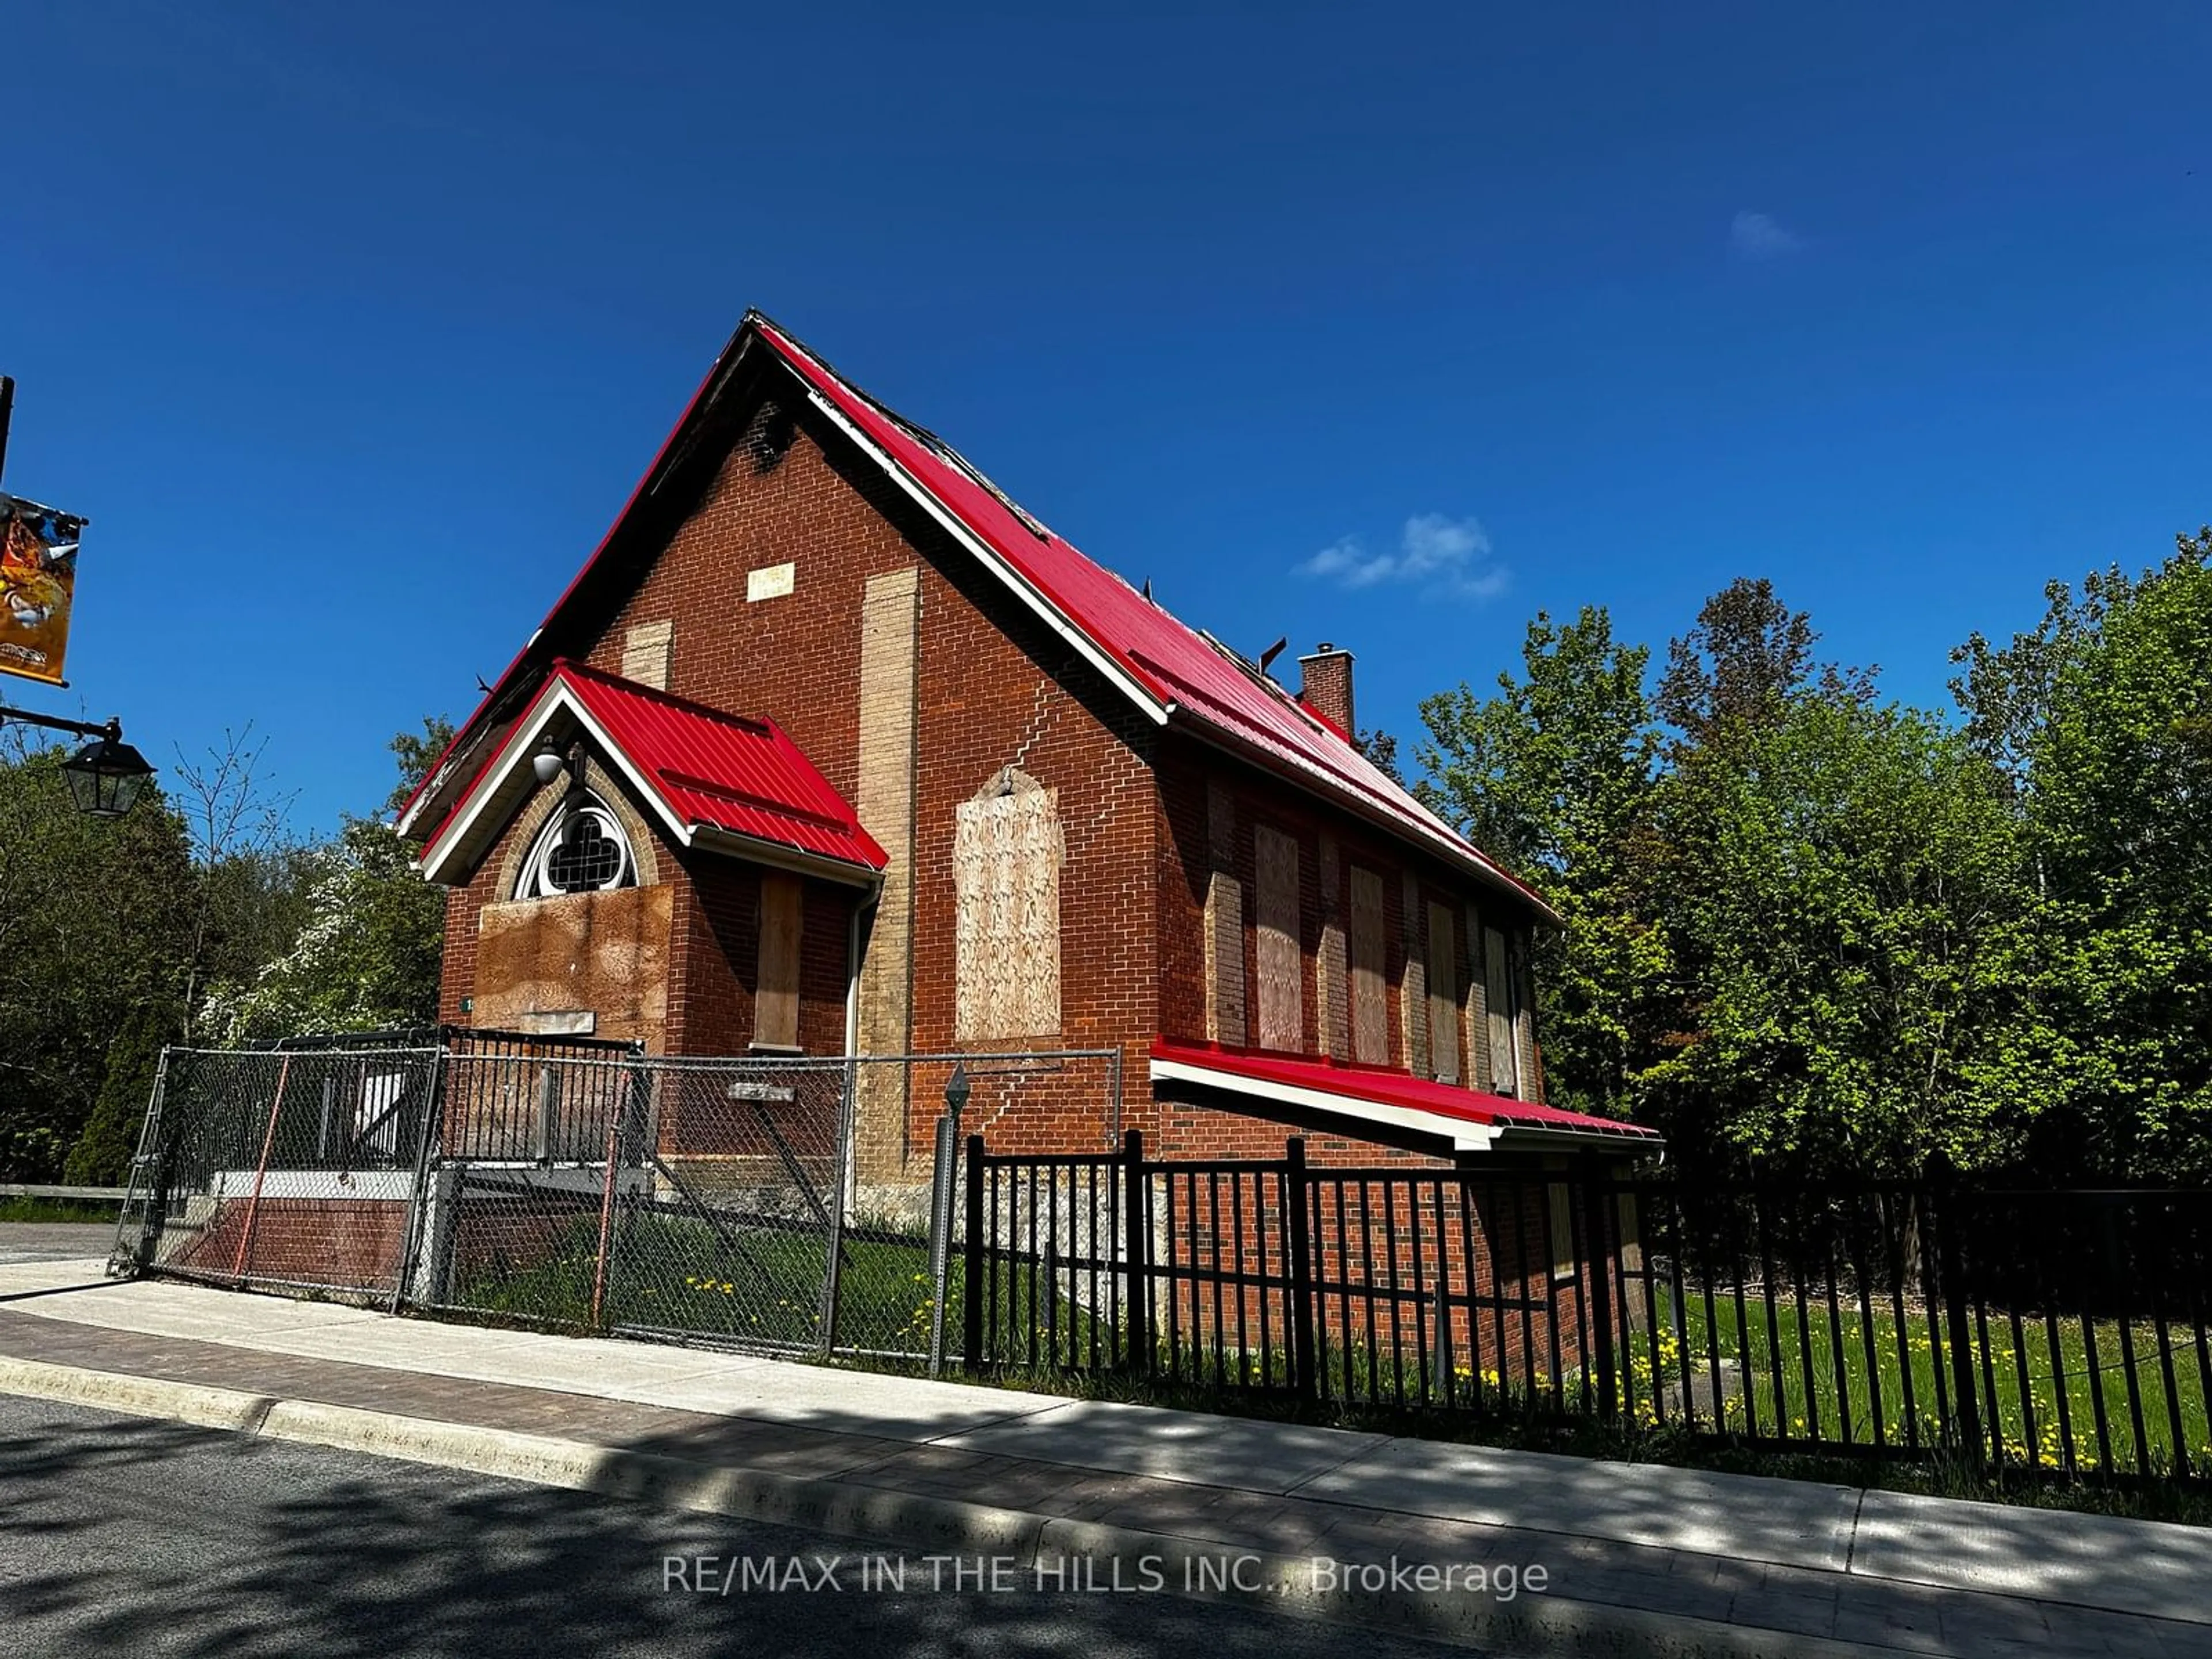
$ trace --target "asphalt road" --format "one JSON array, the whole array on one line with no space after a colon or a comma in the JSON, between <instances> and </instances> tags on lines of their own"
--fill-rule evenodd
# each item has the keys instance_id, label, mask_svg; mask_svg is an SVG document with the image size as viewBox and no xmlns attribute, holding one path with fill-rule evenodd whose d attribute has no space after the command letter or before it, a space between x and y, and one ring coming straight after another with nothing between
<instances>
[{"instance_id":1,"label":"asphalt road","mask_svg":"<svg viewBox=\"0 0 2212 1659\"><path fill-rule=\"evenodd\" d=\"M116 1231L113 1224L37 1223L0 1223L0 1263L106 1257L114 1245Z\"/></svg>"},{"instance_id":2,"label":"asphalt road","mask_svg":"<svg viewBox=\"0 0 2212 1659\"><path fill-rule=\"evenodd\" d=\"M853 1543L369 1457L0 1396L0 1645L12 1659L94 1653L237 1656L434 1655L473 1659L556 1654L689 1656L738 1652L848 1659L884 1653L954 1656L1203 1655L1208 1659L1319 1659L1355 1650L1365 1659L1435 1659L1448 1650L1173 1595L1036 1591L1032 1582L997 1593L926 1589L932 1570L922 1557L908 1558L908 1591L866 1589ZM783 1589L719 1591L731 1557L775 1564ZM668 1558L715 1558L704 1578L688 1563L672 1588Z\"/></svg>"}]
</instances>

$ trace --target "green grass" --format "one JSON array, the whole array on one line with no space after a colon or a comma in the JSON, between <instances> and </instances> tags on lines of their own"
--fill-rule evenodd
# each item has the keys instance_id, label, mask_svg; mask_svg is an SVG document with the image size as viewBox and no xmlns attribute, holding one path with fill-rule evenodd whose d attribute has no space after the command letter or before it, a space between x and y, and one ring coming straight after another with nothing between
<instances>
[{"instance_id":1,"label":"green grass","mask_svg":"<svg viewBox=\"0 0 2212 1659\"><path fill-rule=\"evenodd\" d=\"M0 1199L0 1224L77 1224L115 1225L120 1209L119 1203L95 1200L43 1199L17 1196Z\"/></svg>"},{"instance_id":2,"label":"green grass","mask_svg":"<svg viewBox=\"0 0 2212 1659\"><path fill-rule=\"evenodd\" d=\"M1920 1419L1922 1447L1929 1446L1938 1401L1954 1401L1956 1361L1944 1321L1908 1304L1901 1322L1893 1304L1862 1309L1841 1301L1833 1322L1826 1300L1777 1297L1771 1328L1761 1298L1747 1297L1741 1328L1735 1297L1686 1295L1678 1311L1670 1295L1659 1298L1657 1332L1636 1332L1625 1346L1628 1382L1639 1420L1648 1427L1679 1413L1685 1352L1704 1427L1742 1431L1871 1447L1881 1443L1908 1445L1907 1399ZM2160 1475L2175 1468L2175 1414L2180 1418L2179 1443L2199 1471L2212 1464L2212 1430L2193 1332L2170 1323L2166 1331L2174 1381L2169 1394L2157 1328L2146 1320L2129 1322L2143 1445L2138 1450L2124 1356L2129 1350L2118 1319L2022 1316L2017 1334L2010 1316L1991 1313L1985 1328L1970 1320L1966 1352L1979 1399L1996 1401L2005 1462L2024 1468ZM1720 1424L1711 1423L1711 1360L1715 1351L1741 1385L1723 1388ZM1654 1372L1669 1387L1656 1410L1651 1399ZM2099 1442L2100 1408L2110 1450Z\"/></svg>"}]
</instances>

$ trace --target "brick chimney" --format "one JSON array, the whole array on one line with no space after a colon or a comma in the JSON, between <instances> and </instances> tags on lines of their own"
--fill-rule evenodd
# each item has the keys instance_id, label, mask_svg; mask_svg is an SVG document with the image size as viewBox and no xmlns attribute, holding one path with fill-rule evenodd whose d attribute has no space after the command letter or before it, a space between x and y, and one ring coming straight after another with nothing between
<instances>
[{"instance_id":1,"label":"brick chimney","mask_svg":"<svg viewBox=\"0 0 2212 1659\"><path fill-rule=\"evenodd\" d=\"M1352 654L1324 641L1313 653L1298 658L1302 673L1299 699L1349 736L1356 732L1353 717Z\"/></svg>"}]
</instances>

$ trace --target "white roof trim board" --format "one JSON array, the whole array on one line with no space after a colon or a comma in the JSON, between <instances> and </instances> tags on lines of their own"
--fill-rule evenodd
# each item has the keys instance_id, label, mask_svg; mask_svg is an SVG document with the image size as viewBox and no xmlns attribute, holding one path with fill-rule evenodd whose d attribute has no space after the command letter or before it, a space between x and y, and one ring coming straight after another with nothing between
<instances>
[{"instance_id":1,"label":"white roof trim board","mask_svg":"<svg viewBox=\"0 0 2212 1659\"><path fill-rule=\"evenodd\" d=\"M1150 1076L1154 1082L1183 1082L1338 1115L1358 1124L1396 1127L1446 1139L1455 1152L1480 1153L1493 1150L1505 1126L1486 1125L1416 1109L1393 1106L1331 1092L1261 1079L1181 1061L1153 1058L1150 1063Z\"/></svg>"}]
</instances>

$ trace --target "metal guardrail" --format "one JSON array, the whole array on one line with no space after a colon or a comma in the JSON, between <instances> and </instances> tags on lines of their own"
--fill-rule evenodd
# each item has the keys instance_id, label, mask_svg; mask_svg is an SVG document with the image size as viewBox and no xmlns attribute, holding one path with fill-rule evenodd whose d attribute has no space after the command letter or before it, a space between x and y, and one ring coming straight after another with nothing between
<instances>
[{"instance_id":1,"label":"metal guardrail","mask_svg":"<svg viewBox=\"0 0 2212 1659\"><path fill-rule=\"evenodd\" d=\"M26 1198L109 1202L121 1202L128 1194L129 1188L118 1187L11 1183L0 1183L0 1199Z\"/></svg>"}]
</instances>

